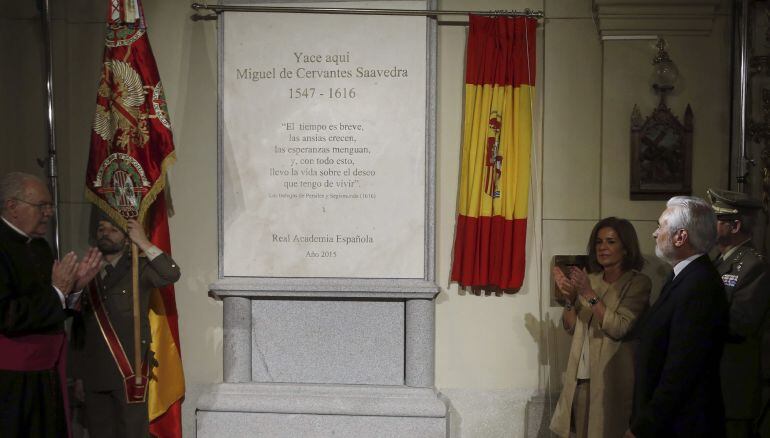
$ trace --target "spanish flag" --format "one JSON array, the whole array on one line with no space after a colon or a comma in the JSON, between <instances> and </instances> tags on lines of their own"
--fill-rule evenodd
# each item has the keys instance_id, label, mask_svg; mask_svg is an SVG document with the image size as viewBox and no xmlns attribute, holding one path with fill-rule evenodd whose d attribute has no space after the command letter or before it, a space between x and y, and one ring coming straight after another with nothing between
<instances>
[{"instance_id":1,"label":"spanish flag","mask_svg":"<svg viewBox=\"0 0 770 438\"><path fill-rule=\"evenodd\" d=\"M164 91L149 41L140 0L108 0L107 27L101 77L97 92L96 105L85 183L85 197L125 229L126 219L134 218L144 225L153 244L168 254L171 250L165 194L166 172L175 160L173 137ZM148 384L147 403L151 434L158 437L181 437L181 404L184 397L185 387L180 348L177 316L173 284L151 292L149 321L152 338L151 349L158 364L153 369Z\"/></svg>"},{"instance_id":2,"label":"spanish flag","mask_svg":"<svg viewBox=\"0 0 770 438\"><path fill-rule=\"evenodd\" d=\"M465 287L482 288L515 292L524 282L526 227L530 174L530 154L532 134L532 105L534 93L536 19L523 17L488 17L471 15L468 37L463 139L459 191L458 212L451 279Z\"/></svg>"}]
</instances>

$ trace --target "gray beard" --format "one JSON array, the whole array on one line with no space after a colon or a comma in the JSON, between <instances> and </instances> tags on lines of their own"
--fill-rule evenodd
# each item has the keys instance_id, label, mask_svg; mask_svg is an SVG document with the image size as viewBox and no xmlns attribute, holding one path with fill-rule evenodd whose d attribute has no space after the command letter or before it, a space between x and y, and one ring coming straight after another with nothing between
<instances>
[{"instance_id":1,"label":"gray beard","mask_svg":"<svg viewBox=\"0 0 770 438\"><path fill-rule=\"evenodd\" d=\"M671 265L673 261L673 259L667 255L663 248L661 248L656 243L655 250L655 254L658 258Z\"/></svg>"}]
</instances>

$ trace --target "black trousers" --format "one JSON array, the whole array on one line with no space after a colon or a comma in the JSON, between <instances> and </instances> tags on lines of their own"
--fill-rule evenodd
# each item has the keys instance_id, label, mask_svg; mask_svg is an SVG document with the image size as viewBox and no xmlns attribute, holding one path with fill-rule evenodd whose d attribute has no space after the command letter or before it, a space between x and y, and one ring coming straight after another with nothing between
<instances>
[{"instance_id":1,"label":"black trousers","mask_svg":"<svg viewBox=\"0 0 770 438\"><path fill-rule=\"evenodd\" d=\"M85 400L86 420L89 438L133 438L149 436L149 425L147 403L126 403L124 389L105 391L86 391Z\"/></svg>"}]
</instances>

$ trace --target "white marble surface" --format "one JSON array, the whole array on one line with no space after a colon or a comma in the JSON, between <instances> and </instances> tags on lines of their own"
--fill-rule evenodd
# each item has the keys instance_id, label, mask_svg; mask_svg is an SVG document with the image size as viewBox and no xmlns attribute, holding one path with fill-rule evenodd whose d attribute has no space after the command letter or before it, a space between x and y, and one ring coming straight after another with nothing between
<instances>
[{"instance_id":1,"label":"white marble surface","mask_svg":"<svg viewBox=\"0 0 770 438\"><path fill-rule=\"evenodd\" d=\"M424 278L426 158L426 19L409 17L251 13L228 12L219 23L224 25L222 126L223 268L224 276L395 278ZM377 2L355 2L345 7L373 7ZM417 1L398 6L424 7L425 3ZM317 8L336 4L314 3Z\"/></svg>"}]
</instances>

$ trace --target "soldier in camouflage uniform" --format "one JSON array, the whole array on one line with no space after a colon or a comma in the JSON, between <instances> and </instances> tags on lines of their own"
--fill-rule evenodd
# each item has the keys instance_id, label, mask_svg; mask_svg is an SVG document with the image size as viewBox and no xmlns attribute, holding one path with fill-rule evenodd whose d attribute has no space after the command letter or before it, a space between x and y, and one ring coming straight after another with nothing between
<instances>
[{"instance_id":1,"label":"soldier in camouflage uniform","mask_svg":"<svg viewBox=\"0 0 770 438\"><path fill-rule=\"evenodd\" d=\"M753 437L757 427L756 423L762 408L762 394L761 341L770 299L770 276L764 256L752 245L752 235L762 204L743 193L711 189L706 192L718 219L717 228L719 255L714 263L722 278L729 305L729 333L721 364L721 382L725 405L727 437Z\"/></svg>"}]
</instances>

